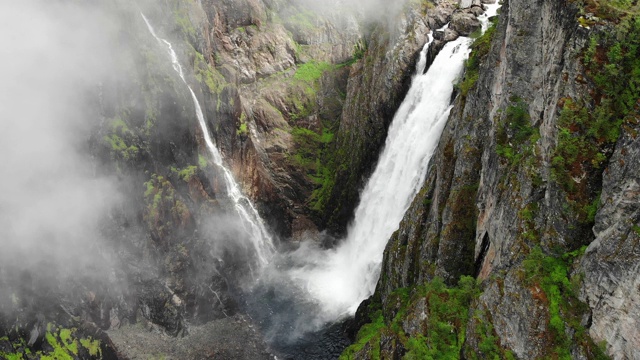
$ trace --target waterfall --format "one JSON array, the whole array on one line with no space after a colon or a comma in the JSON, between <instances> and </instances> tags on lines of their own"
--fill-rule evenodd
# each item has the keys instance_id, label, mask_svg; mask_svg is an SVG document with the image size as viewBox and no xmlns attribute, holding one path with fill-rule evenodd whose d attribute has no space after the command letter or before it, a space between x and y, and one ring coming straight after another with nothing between
<instances>
[{"instance_id":1,"label":"waterfall","mask_svg":"<svg viewBox=\"0 0 640 360\"><path fill-rule=\"evenodd\" d=\"M174 69L187 87L191 95L194 104L196 116L206 144L207 149L213 162L222 172L227 194L229 198L234 202L235 209L242 221L243 226L249 237L253 245L259 265L263 267L269 262L275 250L272 237L266 229L263 221L252 203L247 197L243 195L231 172L224 164L220 152L216 146L209 132L203 112L198 100L193 90L186 80L183 69L180 63L171 43L157 35L154 29L144 14L140 13L149 31L156 40L165 48L169 55Z\"/></svg>"},{"instance_id":2,"label":"waterfall","mask_svg":"<svg viewBox=\"0 0 640 360\"><path fill-rule=\"evenodd\" d=\"M468 57L473 40L463 36L445 45L427 72L423 74L426 51L432 40L431 36L421 53L409 91L394 117L382 152L375 170L364 189L346 238L337 248L328 251L314 250L314 260L307 260L305 264L289 271L289 276L302 285L321 307L323 321L331 321L346 315L354 314L360 302L373 293L380 273L384 249L389 239L398 228L399 224L425 179L430 159L435 150L451 109L451 98L455 82L462 73L465 61ZM490 7L485 15L480 18L483 30L488 29L488 17L494 15L498 7L497 3ZM299 257L310 257L308 248L300 251Z\"/></svg>"}]
</instances>

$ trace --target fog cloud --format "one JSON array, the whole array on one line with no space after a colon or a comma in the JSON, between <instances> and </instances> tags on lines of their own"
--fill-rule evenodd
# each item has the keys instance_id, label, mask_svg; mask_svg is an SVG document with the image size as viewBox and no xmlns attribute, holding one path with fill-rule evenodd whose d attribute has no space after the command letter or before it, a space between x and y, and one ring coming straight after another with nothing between
<instances>
[{"instance_id":1,"label":"fog cloud","mask_svg":"<svg viewBox=\"0 0 640 360\"><path fill-rule=\"evenodd\" d=\"M42 1L18 1L0 3L0 23L4 24L0 37L0 150L3 160L0 175L0 259L1 265L16 270L35 269L48 272L54 269L37 269L38 264L59 265L58 271L73 271L78 269L73 265L94 264L99 257L101 244L98 225L118 196L112 180L94 176L94 166L88 152L88 140L92 129L99 120L99 108L96 99L101 78L110 73L110 59L116 51L111 41L116 26L99 11L90 6L74 2Z\"/></svg>"}]
</instances>

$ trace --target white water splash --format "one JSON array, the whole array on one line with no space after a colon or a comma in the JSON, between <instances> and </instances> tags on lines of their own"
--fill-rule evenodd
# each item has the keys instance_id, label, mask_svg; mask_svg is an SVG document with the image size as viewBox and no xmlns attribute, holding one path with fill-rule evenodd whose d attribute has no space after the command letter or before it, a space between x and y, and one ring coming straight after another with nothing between
<instances>
[{"instance_id":1,"label":"white water splash","mask_svg":"<svg viewBox=\"0 0 640 360\"><path fill-rule=\"evenodd\" d=\"M481 26L482 33L486 32L486 30L490 27L489 18L496 16L498 11L501 6L497 0L495 4L493 4L485 5L486 9L484 13L479 16L478 17L481 23L482 28Z\"/></svg>"},{"instance_id":2,"label":"white water splash","mask_svg":"<svg viewBox=\"0 0 640 360\"><path fill-rule=\"evenodd\" d=\"M322 309L317 325L354 314L360 302L373 293L379 277L384 249L389 239L398 228L399 224L425 179L429 161L437 145L451 109L451 97L455 83L462 72L470 51L471 39L462 37L445 45L425 74L426 52L432 36L421 53L409 92L397 112L390 127L384 149L374 172L362 193L360 203L356 210L353 224L349 228L347 237L338 248L330 250L319 250L310 245L304 245L293 255L305 264L289 271L289 276L304 287ZM480 18L483 32L488 28L488 16L496 13L499 5L489 6L488 14Z\"/></svg>"},{"instance_id":3,"label":"white water splash","mask_svg":"<svg viewBox=\"0 0 640 360\"><path fill-rule=\"evenodd\" d=\"M167 51L170 56L173 67L189 90L195 107L196 116L200 127L208 150L212 160L222 171L225 185L228 197L234 202L235 209L240 216L245 230L248 234L254 248L258 262L261 267L265 266L271 259L275 251L272 237L266 229L262 220L259 214L249 199L243 195L230 170L224 166L221 154L211 138L202 109L194 92L186 80L184 74L183 69L173 48L171 42L159 37L145 15L140 13L147 26L149 31L153 36Z\"/></svg>"}]
</instances>

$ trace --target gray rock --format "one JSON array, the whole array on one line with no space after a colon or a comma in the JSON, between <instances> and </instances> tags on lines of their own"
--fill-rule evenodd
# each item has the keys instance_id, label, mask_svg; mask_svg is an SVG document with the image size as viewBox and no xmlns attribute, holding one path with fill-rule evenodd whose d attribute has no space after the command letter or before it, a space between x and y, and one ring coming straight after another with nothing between
<instances>
[{"instance_id":1,"label":"gray rock","mask_svg":"<svg viewBox=\"0 0 640 360\"><path fill-rule=\"evenodd\" d=\"M450 28L455 31L462 36L467 36L473 32L480 28L481 24L477 17L471 13L465 12L456 12L451 16Z\"/></svg>"},{"instance_id":2,"label":"gray rock","mask_svg":"<svg viewBox=\"0 0 640 360\"><path fill-rule=\"evenodd\" d=\"M482 61L480 75L473 89L464 97L458 96L431 163L424 184L386 248L381 277L376 290L384 305L393 290L419 284L438 276L453 285L462 274L476 275L484 281L484 293L472 308L485 314L484 321L491 323L501 346L513 351L518 358L542 358L549 355L548 305L539 287L525 283L519 272L523 259L532 247L575 249L576 244L588 243L593 239L588 225L578 225L565 200L566 195L552 178L550 166L557 140L558 101L564 97L589 98L589 85L579 80L585 72L577 56L588 40L587 32L575 32L575 9L552 0L535 2L514 0L504 5L489 55ZM615 358L637 358L638 336L640 268L639 235L634 229L640 222L640 178L640 145L630 134L638 132L635 124L620 140L603 182L602 208L598 213L594 230L595 238L577 272L585 275L582 295L593 311L590 335L595 342L607 341L609 354ZM520 98L530 118L530 125L539 130L540 138L532 146L531 165L510 166L496 151L498 133L505 119L504 111L512 105L515 97ZM479 355L481 339L474 335L473 321L468 326L467 350ZM465 27L473 15L459 10L452 17L452 31ZM522 212L530 204L536 204L537 209L530 220L523 220ZM578 344L569 350L576 359L585 357L585 348ZM415 319L407 318L403 324L407 330L417 329ZM536 231L535 241L522 236L528 230ZM531 23L531 13L540 14L542 21ZM588 313L581 321L589 326ZM437 37L444 39L444 32Z\"/></svg>"},{"instance_id":3,"label":"gray rock","mask_svg":"<svg viewBox=\"0 0 640 360\"><path fill-rule=\"evenodd\" d=\"M443 40L446 42L448 42L456 40L460 35L459 33L454 30L450 28L448 28L444 30L444 35Z\"/></svg>"},{"instance_id":4,"label":"gray rock","mask_svg":"<svg viewBox=\"0 0 640 360\"><path fill-rule=\"evenodd\" d=\"M619 140L614 154L604 175L600 209L597 214L594 229L596 238L588 248L579 270L584 273L584 284L582 295L592 309L592 323L589 334L597 341L606 341L608 352L616 359L640 359L640 322L640 215L640 138L635 136L640 128L638 124L629 124Z\"/></svg>"},{"instance_id":5,"label":"gray rock","mask_svg":"<svg viewBox=\"0 0 640 360\"><path fill-rule=\"evenodd\" d=\"M459 5L460 8L465 9L471 7L474 0L460 0Z\"/></svg>"}]
</instances>

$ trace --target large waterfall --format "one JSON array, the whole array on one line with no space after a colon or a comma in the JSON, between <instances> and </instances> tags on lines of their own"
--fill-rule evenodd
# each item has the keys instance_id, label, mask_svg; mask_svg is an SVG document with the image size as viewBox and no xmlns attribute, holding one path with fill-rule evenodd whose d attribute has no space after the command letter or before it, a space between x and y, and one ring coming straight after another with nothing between
<instances>
[{"instance_id":1,"label":"large waterfall","mask_svg":"<svg viewBox=\"0 0 640 360\"><path fill-rule=\"evenodd\" d=\"M354 221L348 230L348 235L339 247L328 251L301 249L299 257L314 255L312 260L302 261L303 265L289 271L290 276L302 285L322 308L320 321L331 321L346 315L353 314L361 302L373 293L379 276L384 249L389 239L398 226L410 204L424 181L430 159L436 147L449 114L454 84L461 74L473 40L465 36L446 44L424 75L428 43L421 53L409 92L395 115L389 130L384 149L374 172L362 193L360 203L356 210ZM491 5L480 19L486 31L489 16L495 15L499 5Z\"/></svg>"},{"instance_id":2,"label":"large waterfall","mask_svg":"<svg viewBox=\"0 0 640 360\"><path fill-rule=\"evenodd\" d=\"M229 169L225 167L220 152L214 143L209 132L203 112L195 93L187 82L181 65L171 43L164 39L159 37L145 15L141 13L149 31L153 36L167 51L171 59L173 68L187 87L191 95L195 108L196 116L211 158L222 172L225 185L228 197L233 201L236 210L242 221L242 223L249 236L249 238L253 245L259 265L264 266L269 262L275 250L273 243L272 237L266 229L262 220L257 211L249 199L244 196Z\"/></svg>"},{"instance_id":3,"label":"large waterfall","mask_svg":"<svg viewBox=\"0 0 640 360\"><path fill-rule=\"evenodd\" d=\"M399 224L425 179L430 159L435 150L451 109L451 98L455 84L461 74L473 40L464 36L446 44L425 73L427 51L433 39L432 34L420 54L409 91L393 119L384 148L374 172L363 191L347 236L338 247L329 250L321 249L314 242L303 242L296 251L276 255L271 238L265 229L259 215L249 200L242 195L229 170L224 166L220 153L210 136L202 111L195 94L187 82L174 50L168 41L157 36L146 18L142 15L151 33L169 53L174 68L191 93L199 123L212 159L222 169L228 193L251 235L256 252L263 269L259 281L246 299L249 311L257 322L262 324L268 338L285 346L294 338L306 331L322 329L328 323L353 314L361 302L373 293L379 276L384 249L388 240L398 228ZM481 18L483 32L488 26L488 17L494 15L499 5L491 5Z\"/></svg>"}]
</instances>

